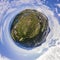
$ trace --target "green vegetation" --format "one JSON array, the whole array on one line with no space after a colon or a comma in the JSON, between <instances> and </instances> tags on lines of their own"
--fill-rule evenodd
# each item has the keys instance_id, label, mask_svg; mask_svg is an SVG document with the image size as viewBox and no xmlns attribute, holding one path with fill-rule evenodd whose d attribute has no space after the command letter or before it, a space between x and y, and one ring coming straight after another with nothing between
<instances>
[{"instance_id":1,"label":"green vegetation","mask_svg":"<svg viewBox=\"0 0 60 60\"><path fill-rule=\"evenodd\" d=\"M38 35L40 36L40 41L44 31L47 29L47 26L48 26L48 21L47 21L47 18L45 16L44 17L42 13L36 11L36 10L27 9L18 14L15 18L12 24L12 27L11 27L11 35L13 39L14 39L15 41L21 42L25 44L28 44L29 43L29 46L30 46L30 43L32 44L37 42L34 42L35 41L35 39ZM31 41L30 41L31 40ZM30 41L30 42L29 41Z\"/></svg>"}]
</instances>

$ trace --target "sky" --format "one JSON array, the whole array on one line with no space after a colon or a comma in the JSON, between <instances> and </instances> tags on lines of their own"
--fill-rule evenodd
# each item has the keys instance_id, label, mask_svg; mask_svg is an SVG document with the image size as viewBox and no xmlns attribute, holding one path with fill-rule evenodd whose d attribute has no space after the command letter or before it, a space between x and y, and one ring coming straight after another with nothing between
<instances>
[{"instance_id":1,"label":"sky","mask_svg":"<svg viewBox=\"0 0 60 60\"><path fill-rule=\"evenodd\" d=\"M54 12L58 18L59 20L60 18L60 0L45 0L44 4L50 7Z\"/></svg>"},{"instance_id":2,"label":"sky","mask_svg":"<svg viewBox=\"0 0 60 60\"><path fill-rule=\"evenodd\" d=\"M46 7L49 7L50 10L48 10L48 13L46 13L47 15L51 16L53 19L56 19L57 18L57 21L54 21L54 24L56 24L54 27L56 29L56 31L54 30L55 32L54 32L56 34L56 36L54 35L54 37L58 37L59 38L59 41L60 41L59 35L60 36L60 32L59 29L60 29L60 26L59 25L60 24L60 0L0 0L0 60L11 60L11 59L5 56L4 56L6 52L7 55L9 54L5 51L5 49L1 42L2 42L2 29L1 28L2 28L2 17L4 14L7 14L14 11L14 9L17 9L15 7L19 7L21 5L21 2L23 5L26 5L26 4L45 5ZM56 43L55 44L56 46L54 47L49 48L49 50L43 54L42 56L37 59L37 60L53 60L54 59L54 60L59 60L60 59L60 51L59 50L60 50L60 45L59 46L60 42L58 42L58 45L56 45ZM59 34L56 33L59 31ZM54 44L54 42L51 43ZM11 8L13 8L12 10ZM10 10L8 11L8 9ZM46 10L45 8L44 10ZM6 13L7 10L7 13ZM56 27L57 27L57 30ZM53 15L55 15L53 16ZM56 26L56 25L58 25ZM39 10L39 9L38 9ZM49 14L50 14L50 15ZM58 21L58 22L57 21ZM58 24L59 23L59 24ZM51 58L52 57L52 58Z\"/></svg>"}]
</instances>

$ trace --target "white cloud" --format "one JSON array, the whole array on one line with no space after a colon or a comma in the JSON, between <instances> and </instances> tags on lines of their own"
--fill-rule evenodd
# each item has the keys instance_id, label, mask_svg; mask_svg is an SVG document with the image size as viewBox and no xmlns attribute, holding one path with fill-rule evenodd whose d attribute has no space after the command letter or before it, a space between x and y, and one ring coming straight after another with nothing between
<instances>
[{"instance_id":1,"label":"white cloud","mask_svg":"<svg viewBox=\"0 0 60 60\"><path fill-rule=\"evenodd\" d=\"M1 53L0 56L0 60L11 60L6 57L2 56L1 57Z\"/></svg>"},{"instance_id":2,"label":"white cloud","mask_svg":"<svg viewBox=\"0 0 60 60\"><path fill-rule=\"evenodd\" d=\"M58 13L58 8L55 8L56 13Z\"/></svg>"},{"instance_id":3,"label":"white cloud","mask_svg":"<svg viewBox=\"0 0 60 60\"><path fill-rule=\"evenodd\" d=\"M58 46L54 46L56 47L51 47L47 52L37 59L38 60L60 60L60 47Z\"/></svg>"},{"instance_id":4,"label":"white cloud","mask_svg":"<svg viewBox=\"0 0 60 60\"><path fill-rule=\"evenodd\" d=\"M30 0L20 0L21 2L25 2L26 3L30 2Z\"/></svg>"},{"instance_id":5,"label":"white cloud","mask_svg":"<svg viewBox=\"0 0 60 60\"><path fill-rule=\"evenodd\" d=\"M54 60L54 58L55 58L55 60L59 60L59 58L56 58L59 57L60 55L59 56L60 52L56 51L56 49L60 50L60 48L55 47L55 48L51 48L44 54L36 60ZM52 17L55 17L53 16L54 14L52 11L46 9L46 8L44 8L45 6L43 6L43 8L40 6L41 9L38 8L37 10L42 10L43 9L45 11L45 14L49 15L49 17L51 17L52 20L55 20L55 18L52 19ZM57 35L57 36L54 37L60 37L60 35L59 34L57 35L57 33L59 30L57 30L58 29L57 22L55 21L55 24L54 24L56 26L55 28L56 30L55 31L57 31L57 32L54 32L55 35ZM9 60L7 57L4 57L0 55L0 60ZM23 2L23 3L29 3L30 1L33 1L33 0L21 0L21 2ZM47 48L47 45L45 44L41 49L44 48L45 46L46 45ZM60 4L57 4L58 7L60 7ZM40 3L39 0L38 0L38 3ZM58 14L60 16L60 14ZM57 29L56 28L57 27ZM54 53L54 52L56 52ZM20 3L19 3L20 4ZM4 8L5 9L5 8ZM55 34L56 33L56 34ZM48 43L47 43L48 44ZM34 52L35 53L35 52ZM56 57L55 57L56 56Z\"/></svg>"},{"instance_id":6,"label":"white cloud","mask_svg":"<svg viewBox=\"0 0 60 60\"><path fill-rule=\"evenodd\" d=\"M57 15L60 16L60 13Z\"/></svg>"},{"instance_id":7,"label":"white cloud","mask_svg":"<svg viewBox=\"0 0 60 60\"><path fill-rule=\"evenodd\" d=\"M33 3L35 1L33 0L20 0L21 3Z\"/></svg>"},{"instance_id":8,"label":"white cloud","mask_svg":"<svg viewBox=\"0 0 60 60\"><path fill-rule=\"evenodd\" d=\"M55 8L55 11L60 18L60 13L58 12L58 8Z\"/></svg>"},{"instance_id":9,"label":"white cloud","mask_svg":"<svg viewBox=\"0 0 60 60\"><path fill-rule=\"evenodd\" d=\"M60 4L56 4L59 8L60 8Z\"/></svg>"}]
</instances>

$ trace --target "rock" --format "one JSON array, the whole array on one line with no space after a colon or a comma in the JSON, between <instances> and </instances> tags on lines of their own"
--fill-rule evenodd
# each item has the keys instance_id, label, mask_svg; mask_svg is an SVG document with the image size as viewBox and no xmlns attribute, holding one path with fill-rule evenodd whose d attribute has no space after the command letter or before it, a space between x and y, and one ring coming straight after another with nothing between
<instances>
[{"instance_id":1,"label":"rock","mask_svg":"<svg viewBox=\"0 0 60 60\"><path fill-rule=\"evenodd\" d=\"M11 26L11 35L13 39L13 40L17 42L23 46L28 47L34 47L38 46L43 42L41 41L45 40L48 34L49 27L48 22L48 20L46 16L40 12L39 12L35 10L27 9L23 11L16 16Z\"/></svg>"}]
</instances>

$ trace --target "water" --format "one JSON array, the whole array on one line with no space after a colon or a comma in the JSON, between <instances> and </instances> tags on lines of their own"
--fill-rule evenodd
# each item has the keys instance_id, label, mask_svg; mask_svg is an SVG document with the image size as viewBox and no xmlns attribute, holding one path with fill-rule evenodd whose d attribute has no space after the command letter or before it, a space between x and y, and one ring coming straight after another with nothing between
<instances>
[{"instance_id":1,"label":"water","mask_svg":"<svg viewBox=\"0 0 60 60\"><path fill-rule=\"evenodd\" d=\"M10 1L4 0L6 1L3 0L1 1L0 2L0 52L1 56L5 58L5 57L11 60L15 60L19 59L24 60L30 60L28 59L32 60L36 60L40 55L40 57L44 55L50 48L55 47L58 45L60 45L59 43L60 41L60 32L59 28L60 30L60 25L57 18L55 16L53 11L47 6L43 4L33 0L30 0L26 2L26 0L25 1L25 2L22 0L16 0ZM31 50L25 50L15 45L15 44L11 38L9 31L9 29L14 17L20 12L25 9L27 9L27 8L31 9L35 9L43 13L47 16L49 21L49 25L51 30L47 38L46 37L46 42L44 43L40 46ZM29 3L30 2L32 3Z\"/></svg>"}]
</instances>

